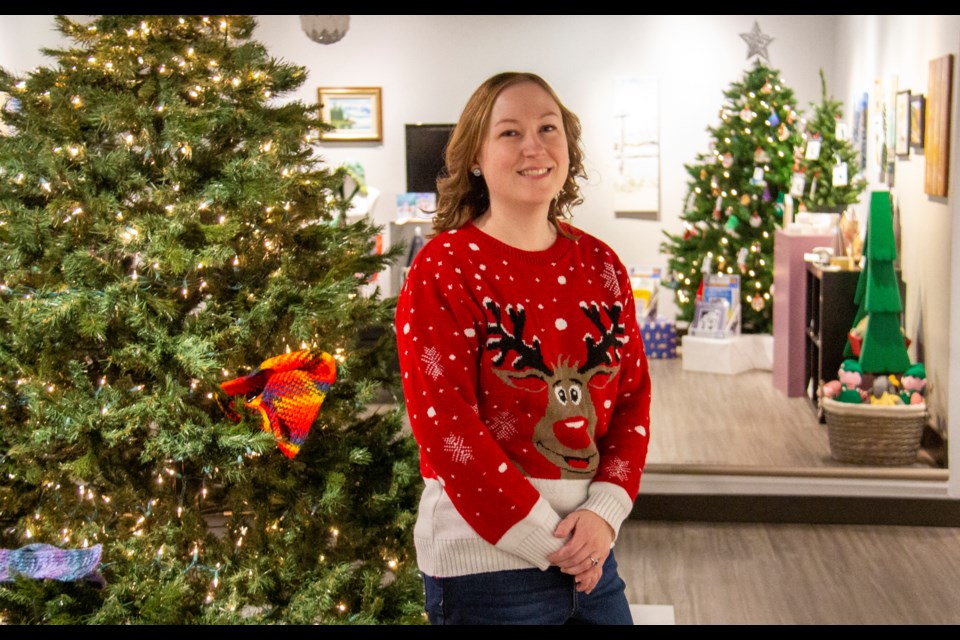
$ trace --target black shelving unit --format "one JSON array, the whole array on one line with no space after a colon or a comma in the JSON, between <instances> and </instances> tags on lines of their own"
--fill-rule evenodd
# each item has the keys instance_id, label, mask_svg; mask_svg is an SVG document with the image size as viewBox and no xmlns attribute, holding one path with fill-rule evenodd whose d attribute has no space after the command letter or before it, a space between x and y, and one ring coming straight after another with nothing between
<instances>
[{"instance_id":1,"label":"black shelving unit","mask_svg":"<svg viewBox=\"0 0 960 640\"><path fill-rule=\"evenodd\" d=\"M842 363L847 334L852 326L857 310L854 299L860 271L823 270L819 266L807 263L806 335L804 387L821 420L824 420L819 406L818 391L824 381L835 379Z\"/></svg>"},{"instance_id":2,"label":"black shelving unit","mask_svg":"<svg viewBox=\"0 0 960 640\"><path fill-rule=\"evenodd\" d=\"M843 352L847 342L847 335L852 326L857 310L854 300L860 271L822 269L817 265L807 263L806 333L805 344L805 367L804 388L822 423L824 419L818 396L818 390L823 382L837 379L838 372L844 358ZM901 301L905 301L905 288L898 268L896 274L900 287Z\"/></svg>"}]
</instances>

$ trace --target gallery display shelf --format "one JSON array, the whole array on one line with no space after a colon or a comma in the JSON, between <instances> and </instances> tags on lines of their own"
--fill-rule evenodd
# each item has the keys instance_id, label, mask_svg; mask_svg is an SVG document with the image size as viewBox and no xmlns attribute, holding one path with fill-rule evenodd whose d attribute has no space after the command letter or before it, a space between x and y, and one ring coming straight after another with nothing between
<instances>
[{"instance_id":1,"label":"gallery display shelf","mask_svg":"<svg viewBox=\"0 0 960 640\"><path fill-rule=\"evenodd\" d=\"M806 274L807 278L805 317L806 325L804 371L804 386L806 394L816 410L821 423L825 422L819 399L819 389L824 382L837 379L838 371L843 361L847 337L857 313L857 306L854 302L860 271L825 268L808 262ZM896 274L900 288L901 300L905 300L905 287L898 268Z\"/></svg>"}]
</instances>

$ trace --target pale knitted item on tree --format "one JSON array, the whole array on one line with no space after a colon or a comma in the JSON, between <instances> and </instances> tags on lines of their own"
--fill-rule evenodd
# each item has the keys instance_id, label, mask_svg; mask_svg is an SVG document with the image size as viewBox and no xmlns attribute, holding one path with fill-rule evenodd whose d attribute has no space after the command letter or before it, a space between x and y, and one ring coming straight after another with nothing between
<instances>
[{"instance_id":1,"label":"pale knitted item on tree","mask_svg":"<svg viewBox=\"0 0 960 640\"><path fill-rule=\"evenodd\" d=\"M65 582L83 580L103 586L105 582L103 578L97 571L101 559L102 545L97 545L84 549L61 549L52 545L36 543L14 550L0 548L0 582L13 582L18 575L35 579L51 579Z\"/></svg>"}]
</instances>

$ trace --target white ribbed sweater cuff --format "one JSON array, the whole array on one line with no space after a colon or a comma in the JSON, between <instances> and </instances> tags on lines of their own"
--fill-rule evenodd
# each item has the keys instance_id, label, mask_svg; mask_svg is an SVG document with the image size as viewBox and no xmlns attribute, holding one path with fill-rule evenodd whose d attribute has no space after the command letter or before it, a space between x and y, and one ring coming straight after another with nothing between
<instances>
[{"instance_id":1,"label":"white ribbed sweater cuff","mask_svg":"<svg viewBox=\"0 0 960 640\"><path fill-rule=\"evenodd\" d=\"M550 564L547 560L547 556L564 545L564 539L555 537L553 533L561 520L559 516L544 498L540 497L526 517L508 530L495 545L499 549L512 553L530 562L542 570L546 570Z\"/></svg>"}]
</instances>

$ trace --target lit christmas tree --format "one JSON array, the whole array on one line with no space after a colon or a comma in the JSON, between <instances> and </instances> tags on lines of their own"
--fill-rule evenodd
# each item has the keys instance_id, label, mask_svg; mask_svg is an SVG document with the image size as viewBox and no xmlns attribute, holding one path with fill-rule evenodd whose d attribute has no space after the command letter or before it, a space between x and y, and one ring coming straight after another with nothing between
<instances>
[{"instance_id":1,"label":"lit christmas tree","mask_svg":"<svg viewBox=\"0 0 960 640\"><path fill-rule=\"evenodd\" d=\"M757 60L741 81L733 83L724 94L726 99L720 110L720 124L708 129L712 137L710 154L698 154L696 163L685 166L690 176L688 196L683 214L684 230L679 234L664 233L668 239L660 247L668 256L668 268L676 289L680 320L692 320L696 299L705 273L740 274L742 330L748 333L770 333L772 328L772 300L774 231L782 225L782 196L788 192L793 171L794 149L801 144L800 121L793 93L780 78L779 73ZM766 45L771 39L761 34L755 24L753 33L743 35L750 45L750 55L766 55Z\"/></svg>"},{"instance_id":2,"label":"lit christmas tree","mask_svg":"<svg viewBox=\"0 0 960 640\"><path fill-rule=\"evenodd\" d=\"M802 177L803 188L794 194L799 200L798 206L812 212L842 212L850 205L858 203L867 183L863 177L853 175L859 165L858 153L846 135L842 124L843 112L841 102L828 96L826 79L821 68L820 74L822 90L821 104L812 104L815 113L806 119L806 129L803 134L804 144L798 151L795 167Z\"/></svg>"},{"instance_id":3,"label":"lit christmas tree","mask_svg":"<svg viewBox=\"0 0 960 640\"><path fill-rule=\"evenodd\" d=\"M58 16L57 27L74 45L44 52L57 62L18 78L0 72L0 90L10 95L2 117L13 133L0 140L0 618L10 623L393 623L422 621L422 588L413 559L412 526L421 483L415 443L402 430L402 409L368 410L385 393L399 397L392 329L394 301L382 299L371 281L400 251L374 252L377 229L366 219L347 224L342 171L325 168L313 152L322 125L315 105L274 100L305 82L305 69L272 58L251 36L256 23L251 16L101 16L85 25Z\"/></svg>"}]
</instances>

